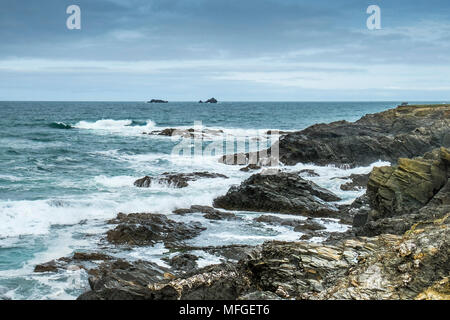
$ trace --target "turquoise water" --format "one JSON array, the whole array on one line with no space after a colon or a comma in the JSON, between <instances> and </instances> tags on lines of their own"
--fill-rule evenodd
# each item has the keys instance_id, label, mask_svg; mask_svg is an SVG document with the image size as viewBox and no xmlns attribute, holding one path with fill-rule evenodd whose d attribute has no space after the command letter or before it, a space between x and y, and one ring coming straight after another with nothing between
<instances>
[{"instance_id":1,"label":"turquoise water","mask_svg":"<svg viewBox=\"0 0 450 320\"><path fill-rule=\"evenodd\" d=\"M225 102L213 105L184 102L163 104L94 102L0 102L0 296L16 299L72 299L86 288L87 275L81 271L52 274L36 274L32 272L35 264L71 254L75 249L88 250L105 244L102 235L108 227L103 222L119 212L157 212L170 214L173 209L198 204L211 205L213 198L226 192L230 185L239 183L250 174L239 171L239 167L220 165L215 157L179 157L170 155L172 150L180 141L169 137L143 135L142 133L167 128L192 128L195 121L202 121L203 126L209 129L219 129L239 140L252 138L269 129L298 130L313 124L344 119L353 121L368 113L374 113L396 106L397 102L341 102L325 103ZM219 225L203 220L209 230L193 241L198 244L257 243L273 238L295 240L296 235L280 229L248 225ZM156 175L167 171L174 172L207 171L225 173L231 179L208 179L195 181L187 189L176 189L163 185L155 185L148 189L138 189L133 186L133 181L145 175ZM157 246L153 248L139 248L127 254L127 258L159 260L165 249ZM341 174L338 169L318 168L324 175L317 182L334 190L339 190L325 179L328 175ZM349 200L358 195L349 193L342 196ZM123 255L121 251L111 247L112 254ZM204 257L205 264L209 262L209 257ZM202 219L194 215L190 219ZM211 136L211 141L219 139Z\"/></svg>"}]
</instances>

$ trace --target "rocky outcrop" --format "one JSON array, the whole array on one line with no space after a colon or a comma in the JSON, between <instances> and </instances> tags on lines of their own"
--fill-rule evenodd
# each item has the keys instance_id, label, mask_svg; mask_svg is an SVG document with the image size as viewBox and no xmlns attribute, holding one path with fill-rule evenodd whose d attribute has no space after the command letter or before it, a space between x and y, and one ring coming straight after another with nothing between
<instances>
[{"instance_id":1,"label":"rocky outcrop","mask_svg":"<svg viewBox=\"0 0 450 320\"><path fill-rule=\"evenodd\" d=\"M333 205L327 202L341 200L331 192L318 186L312 182L304 180L296 173L292 173L280 172L282 173L270 174L259 173L253 175L238 186L234 186L230 188L226 195L219 197L214 200L214 206L220 208L232 210L287 213L312 216L336 216L337 210Z\"/></svg>"},{"instance_id":2,"label":"rocky outcrop","mask_svg":"<svg viewBox=\"0 0 450 320\"><path fill-rule=\"evenodd\" d=\"M409 158L421 155L438 147L450 147L450 105L438 105L412 106L402 106L379 113L367 115L355 122L339 121L328 124L318 124L301 131L288 134L282 137L278 144L280 161L287 165L294 165L298 163L313 163L319 165L332 165L348 167L366 166L379 160L389 161L395 163L398 158ZM224 156L220 161L229 164L238 164L233 156ZM248 162L252 159L259 159L253 153L240 155ZM270 157L270 149L268 153Z\"/></svg>"},{"instance_id":3,"label":"rocky outcrop","mask_svg":"<svg viewBox=\"0 0 450 320\"><path fill-rule=\"evenodd\" d=\"M108 222L112 224L118 224L115 228L107 232L107 240L112 243L117 244L122 244L142 246L153 245L158 242L163 242L166 247L176 246L182 244L184 240L191 239L199 235L206 228L202 227L200 223L196 222L192 222L187 224L176 222L169 219L166 215L146 213L134 213L126 215L120 212L115 219Z\"/></svg>"},{"instance_id":4,"label":"rocky outcrop","mask_svg":"<svg viewBox=\"0 0 450 320\"><path fill-rule=\"evenodd\" d=\"M334 179L348 179L352 181L350 181L345 183L340 186L340 189L344 191L357 191L366 188L369 178L369 174L351 174L350 176L333 178Z\"/></svg>"},{"instance_id":5,"label":"rocky outcrop","mask_svg":"<svg viewBox=\"0 0 450 320\"><path fill-rule=\"evenodd\" d=\"M148 103L168 103L168 101L164 100L157 99L153 99L147 102Z\"/></svg>"},{"instance_id":6,"label":"rocky outcrop","mask_svg":"<svg viewBox=\"0 0 450 320\"><path fill-rule=\"evenodd\" d=\"M219 178L228 179L228 177L222 174L205 172L181 173L170 173L166 172L159 176L155 177L146 176L142 178L135 181L134 184L136 187L145 188L151 187L152 183L166 184L173 187L178 188L183 188L189 186L188 181L195 181L199 179L214 178Z\"/></svg>"},{"instance_id":7,"label":"rocky outcrop","mask_svg":"<svg viewBox=\"0 0 450 320\"><path fill-rule=\"evenodd\" d=\"M215 98L211 98L209 99L204 102L201 100L200 99L199 103L218 103L218 102Z\"/></svg>"},{"instance_id":8,"label":"rocky outcrop","mask_svg":"<svg viewBox=\"0 0 450 320\"><path fill-rule=\"evenodd\" d=\"M173 213L180 215L183 215L191 213L204 213L203 217L210 220L239 220L240 218L233 213L229 212L220 211L210 206L193 205L189 208L180 208L173 211Z\"/></svg>"},{"instance_id":9,"label":"rocky outcrop","mask_svg":"<svg viewBox=\"0 0 450 320\"><path fill-rule=\"evenodd\" d=\"M208 267L182 275L172 274L163 268L147 262L119 263L119 266L106 262L100 268L99 275L90 278L90 290L78 299L251 299L257 298L308 299L400 299L449 298L448 278L450 271L449 257L450 249L449 214L440 219L420 222L402 236L384 235L370 238L350 239L340 241L333 245L327 245L304 242L268 242L252 251L237 264L227 263Z\"/></svg>"},{"instance_id":10,"label":"rocky outcrop","mask_svg":"<svg viewBox=\"0 0 450 320\"><path fill-rule=\"evenodd\" d=\"M162 136L169 136L187 138L193 139L194 138L200 139L223 135L225 131L218 129L219 130L213 129L202 129L202 130L191 128L187 129L171 128L166 128L161 130L156 130L149 132L143 132L143 134Z\"/></svg>"},{"instance_id":11,"label":"rocky outcrop","mask_svg":"<svg viewBox=\"0 0 450 320\"><path fill-rule=\"evenodd\" d=\"M377 235L383 233L402 234L418 221L426 219L437 219L450 211L450 154L449 149L440 148L426 154L422 157L411 159L399 159L398 164L394 166L374 168L370 176L367 188L367 195L371 210L367 210L359 215L360 223L354 223L356 234L370 236Z\"/></svg>"}]
</instances>

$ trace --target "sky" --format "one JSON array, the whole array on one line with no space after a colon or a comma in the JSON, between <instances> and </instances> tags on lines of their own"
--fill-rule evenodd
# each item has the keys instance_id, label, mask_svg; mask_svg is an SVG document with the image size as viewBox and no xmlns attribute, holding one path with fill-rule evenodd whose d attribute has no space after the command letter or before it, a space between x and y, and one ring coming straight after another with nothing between
<instances>
[{"instance_id":1,"label":"sky","mask_svg":"<svg viewBox=\"0 0 450 320\"><path fill-rule=\"evenodd\" d=\"M0 0L0 100L79 101L143 101L155 98L176 101L195 101L214 97L224 101L450 101L450 0L386 0L309 0L5 0ZM65 11L69 5L78 5L81 10L81 30L69 30L65 24L69 16ZM370 15L366 11L369 5L378 5L381 11L381 30L368 30L366 22Z\"/></svg>"}]
</instances>

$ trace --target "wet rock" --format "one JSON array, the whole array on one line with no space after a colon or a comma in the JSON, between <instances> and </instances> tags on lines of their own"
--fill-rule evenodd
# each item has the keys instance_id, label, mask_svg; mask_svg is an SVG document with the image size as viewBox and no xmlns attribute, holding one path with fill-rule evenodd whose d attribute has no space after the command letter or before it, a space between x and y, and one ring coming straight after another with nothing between
<instances>
[{"instance_id":1,"label":"wet rock","mask_svg":"<svg viewBox=\"0 0 450 320\"><path fill-rule=\"evenodd\" d=\"M34 272L38 273L47 272L57 272L59 268L60 264L56 262L58 261L53 260L45 263L36 265L34 269Z\"/></svg>"},{"instance_id":2,"label":"wet rock","mask_svg":"<svg viewBox=\"0 0 450 320\"><path fill-rule=\"evenodd\" d=\"M214 103L214 104L219 102L213 97L214 98L211 98L205 101L204 103ZM202 102L201 99L200 102Z\"/></svg>"},{"instance_id":3,"label":"wet rock","mask_svg":"<svg viewBox=\"0 0 450 320\"><path fill-rule=\"evenodd\" d=\"M97 276L91 276L89 279L90 290L79 296L77 300L133 300L156 299L170 299L174 297L175 293L168 291L161 290L157 295L153 294L147 287L149 283L169 281L172 275L169 270L151 262L141 261L130 263L123 260L103 263L99 268Z\"/></svg>"},{"instance_id":4,"label":"wet rock","mask_svg":"<svg viewBox=\"0 0 450 320\"><path fill-rule=\"evenodd\" d=\"M143 178L139 179L134 182L134 186L142 188L146 188L150 187L153 182L158 183L163 183L178 188L183 188L189 186L188 181L195 181L199 179L214 178L220 178L227 179L228 177L222 174L216 173L203 172L183 173L170 173L166 172L159 176L155 177L146 176Z\"/></svg>"},{"instance_id":5,"label":"wet rock","mask_svg":"<svg viewBox=\"0 0 450 320\"><path fill-rule=\"evenodd\" d=\"M182 253L184 254L179 254L171 258L166 260L170 266L177 270L186 272L187 271L191 271L197 268L197 261L199 258L195 255L187 253Z\"/></svg>"},{"instance_id":6,"label":"wet rock","mask_svg":"<svg viewBox=\"0 0 450 320\"><path fill-rule=\"evenodd\" d=\"M331 204L325 202L328 201L337 201L341 199L329 191L318 186L312 182L305 180L294 173L283 172L276 174L255 174L246 180L239 186L234 186L230 188L226 195L219 197L214 200L214 206L220 208L231 210L289 213L293 214L317 216L333 216L337 214L337 209Z\"/></svg>"},{"instance_id":7,"label":"wet rock","mask_svg":"<svg viewBox=\"0 0 450 320\"><path fill-rule=\"evenodd\" d=\"M233 213L221 211L209 206L193 205L189 208L182 208L174 210L173 213L180 215L183 215L191 213L198 213L196 212L205 213L203 217L210 220L237 220L242 219Z\"/></svg>"},{"instance_id":8,"label":"wet rock","mask_svg":"<svg viewBox=\"0 0 450 320\"><path fill-rule=\"evenodd\" d=\"M328 124L317 124L298 132L291 133L281 137L276 146L279 150L280 161L286 165L294 165L298 163L313 163L317 165L335 165L341 167L367 166L379 160L395 163L398 158L419 156L439 146L450 147L450 105L418 106L402 106L379 113L367 115L355 122L339 121ZM240 155L241 163L256 163L257 156L253 152ZM232 165L238 164L232 155L223 157L218 161ZM269 149L266 153L271 157Z\"/></svg>"},{"instance_id":9,"label":"wet rock","mask_svg":"<svg viewBox=\"0 0 450 320\"><path fill-rule=\"evenodd\" d=\"M340 187L341 190L346 191L357 191L366 188L369 178L369 174L351 174L350 176L346 177L340 177L336 179L349 179L352 181L342 184Z\"/></svg>"},{"instance_id":10,"label":"wet rock","mask_svg":"<svg viewBox=\"0 0 450 320\"><path fill-rule=\"evenodd\" d=\"M182 243L184 240L191 239L199 235L205 229L199 222L182 223L176 222L167 218L167 216L161 214L141 213L134 213L126 215L120 212L116 218L109 223L117 223L117 227L107 232L107 240L112 243L117 244L123 244L143 246L148 245L153 245L157 242L162 242L168 247Z\"/></svg>"},{"instance_id":11,"label":"wet rock","mask_svg":"<svg viewBox=\"0 0 450 320\"><path fill-rule=\"evenodd\" d=\"M102 261L111 260L114 258L110 256L102 253L94 252L88 253L90 252L75 252L73 256L73 260L88 261Z\"/></svg>"},{"instance_id":12,"label":"wet rock","mask_svg":"<svg viewBox=\"0 0 450 320\"><path fill-rule=\"evenodd\" d=\"M261 169L261 166L259 166L255 164L249 164L249 165L240 169L240 171L247 172L251 171L252 170L257 170Z\"/></svg>"},{"instance_id":13,"label":"wet rock","mask_svg":"<svg viewBox=\"0 0 450 320\"><path fill-rule=\"evenodd\" d=\"M300 176L305 177L316 177L321 176L314 171L315 170L309 169L304 169L299 171Z\"/></svg>"}]
</instances>

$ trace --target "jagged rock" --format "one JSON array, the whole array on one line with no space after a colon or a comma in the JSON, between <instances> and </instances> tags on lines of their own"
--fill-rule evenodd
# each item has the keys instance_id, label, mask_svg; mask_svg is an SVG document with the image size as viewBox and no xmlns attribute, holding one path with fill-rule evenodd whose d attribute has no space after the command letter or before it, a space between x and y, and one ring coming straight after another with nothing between
<instances>
[{"instance_id":1,"label":"jagged rock","mask_svg":"<svg viewBox=\"0 0 450 320\"><path fill-rule=\"evenodd\" d=\"M58 261L53 260L42 264L35 265L34 272L38 273L47 272L57 272L59 268L59 263L56 262Z\"/></svg>"},{"instance_id":2,"label":"jagged rock","mask_svg":"<svg viewBox=\"0 0 450 320\"><path fill-rule=\"evenodd\" d=\"M170 259L167 259L168 264L176 270L185 271L183 272L190 271L191 271L197 268L197 261L199 258L195 255L187 253L183 253L175 256Z\"/></svg>"},{"instance_id":3,"label":"jagged rock","mask_svg":"<svg viewBox=\"0 0 450 320\"><path fill-rule=\"evenodd\" d=\"M335 165L343 167L366 166L379 160L389 161L394 164L398 158L405 157L409 158L421 155L439 146L450 147L450 105L418 106L402 106L379 113L366 115L356 122L339 121L328 124L317 124L298 132L291 133L281 137L277 146L279 150L280 161L286 165L294 165L298 163L313 163L319 165ZM258 155L248 153L240 155L241 163L237 163L236 158L231 155L223 157L218 161L232 165L258 162ZM271 156L270 149L266 155Z\"/></svg>"},{"instance_id":4,"label":"jagged rock","mask_svg":"<svg viewBox=\"0 0 450 320\"><path fill-rule=\"evenodd\" d=\"M240 171L247 172L249 172L251 170L257 170L261 169L261 166L259 166L255 164L251 164L247 166L240 169Z\"/></svg>"},{"instance_id":5,"label":"jagged rock","mask_svg":"<svg viewBox=\"0 0 450 320\"><path fill-rule=\"evenodd\" d=\"M152 135L165 136L170 136L186 138L197 138L201 139L210 137L211 136L219 136L223 134L223 130L207 129L197 130L193 128L185 129L168 128L161 130L155 130L148 133L144 131L144 134Z\"/></svg>"},{"instance_id":6,"label":"jagged rock","mask_svg":"<svg viewBox=\"0 0 450 320\"><path fill-rule=\"evenodd\" d=\"M351 174L351 175L347 177L343 177L333 178L331 179L349 179L352 181L342 184L340 187L341 190L346 191L357 191L366 188L369 178L369 174Z\"/></svg>"},{"instance_id":7,"label":"jagged rock","mask_svg":"<svg viewBox=\"0 0 450 320\"><path fill-rule=\"evenodd\" d=\"M174 246L185 240L193 238L200 234L200 232L206 229L197 222L191 222L187 224L176 222L167 218L167 216L161 214L141 213L134 213L126 215L120 212L117 217L108 222L118 224L117 227L107 232L107 240L112 243L117 244L123 244L143 246L146 245L153 245L157 242L164 242L166 247Z\"/></svg>"},{"instance_id":8,"label":"jagged rock","mask_svg":"<svg viewBox=\"0 0 450 320\"><path fill-rule=\"evenodd\" d=\"M215 98L211 98L207 100L204 102L205 103L218 103L218 102ZM203 103L201 100L200 99L200 103Z\"/></svg>"},{"instance_id":9,"label":"jagged rock","mask_svg":"<svg viewBox=\"0 0 450 320\"><path fill-rule=\"evenodd\" d=\"M449 256L450 250L450 213L440 219L421 222L415 225L403 236L385 235L369 238L349 239L338 241L333 245L328 245L304 242L288 242L272 241L255 248L237 264L225 263L190 272L184 275L173 274L169 271L147 262L118 262L119 266L111 267L111 263L104 263L98 276L90 278L91 291L81 295L78 299L230 299L275 298L275 295L288 299L405 299L444 298L448 297L448 277L450 270Z\"/></svg>"},{"instance_id":10,"label":"jagged rock","mask_svg":"<svg viewBox=\"0 0 450 320\"><path fill-rule=\"evenodd\" d=\"M356 218L362 221L354 221L354 229L357 235L371 236L383 233L402 234L418 221L426 219L437 219L450 211L450 185L449 180L450 172L449 149L441 148L428 153L423 156L412 159L400 159L397 166L374 168L370 176L367 193L371 209L359 214Z\"/></svg>"},{"instance_id":11,"label":"jagged rock","mask_svg":"<svg viewBox=\"0 0 450 320\"><path fill-rule=\"evenodd\" d=\"M317 216L335 216L337 212L336 208L331 204L326 203L325 201L337 201L341 199L329 191L320 187L309 181L304 180L295 173L290 173L282 172L277 174L255 174L246 180L239 186L234 186L230 188L226 195L219 197L214 200L214 206L220 208L232 210L290 213L295 214Z\"/></svg>"},{"instance_id":12,"label":"jagged rock","mask_svg":"<svg viewBox=\"0 0 450 320\"><path fill-rule=\"evenodd\" d=\"M403 214L413 212L425 205L447 182L447 166L439 153L450 152L444 148L440 150L421 157L411 159L399 158L397 166L375 167L372 172L367 187L367 193L370 199L372 208L378 211L381 216L394 216Z\"/></svg>"},{"instance_id":13,"label":"jagged rock","mask_svg":"<svg viewBox=\"0 0 450 320\"><path fill-rule=\"evenodd\" d=\"M183 188L189 186L188 181L195 181L199 179L210 178L221 178L228 179L228 177L222 174L216 173L203 172L183 173L170 173L166 172L161 175L157 177L146 176L142 178L135 181L134 184L137 187L143 188L147 188L151 186L152 182L160 183L164 183L177 188Z\"/></svg>"},{"instance_id":14,"label":"jagged rock","mask_svg":"<svg viewBox=\"0 0 450 320\"><path fill-rule=\"evenodd\" d=\"M89 253L87 252L75 252L73 256L73 260L88 261L102 261L111 260L114 259L110 256L102 253L94 252Z\"/></svg>"},{"instance_id":15,"label":"jagged rock","mask_svg":"<svg viewBox=\"0 0 450 320\"><path fill-rule=\"evenodd\" d=\"M210 220L239 220L240 218L233 213L229 212L220 211L210 206L193 205L189 208L185 208L187 209L182 208L174 210L173 212L174 214L183 215L191 213L198 213L196 212L205 213L203 217Z\"/></svg>"},{"instance_id":16,"label":"jagged rock","mask_svg":"<svg viewBox=\"0 0 450 320\"><path fill-rule=\"evenodd\" d=\"M312 177L316 177L321 176L314 171L315 170L309 169L304 169L299 171L300 176Z\"/></svg>"}]
</instances>

